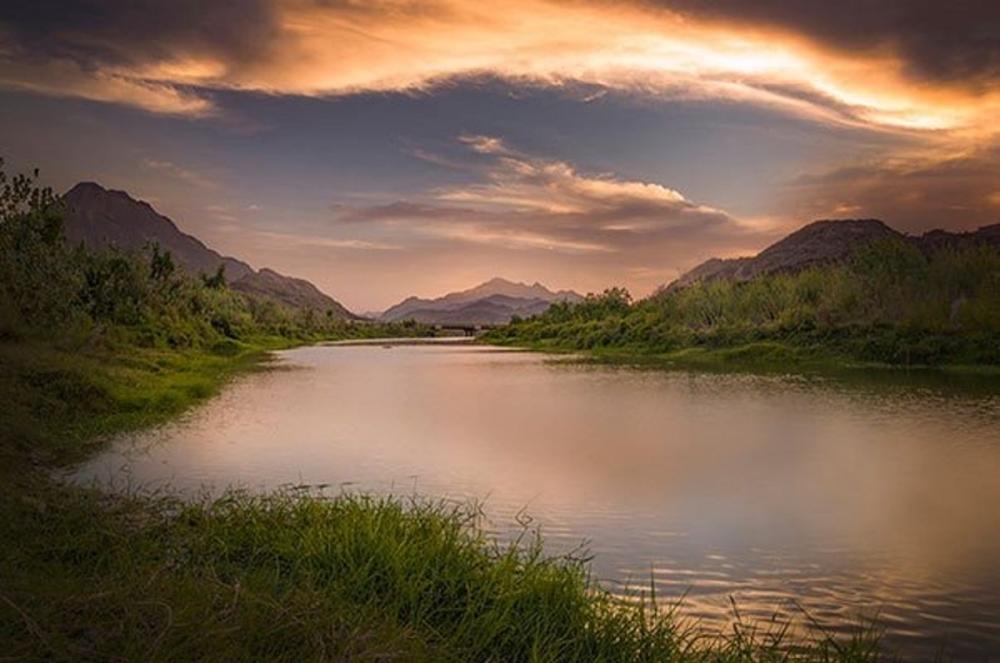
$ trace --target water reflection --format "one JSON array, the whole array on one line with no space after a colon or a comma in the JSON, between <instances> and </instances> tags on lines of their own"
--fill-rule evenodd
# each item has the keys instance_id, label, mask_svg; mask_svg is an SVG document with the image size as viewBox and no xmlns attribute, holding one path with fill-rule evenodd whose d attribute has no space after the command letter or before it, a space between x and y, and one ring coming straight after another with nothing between
<instances>
[{"instance_id":1,"label":"water reflection","mask_svg":"<svg viewBox=\"0 0 1000 663\"><path fill-rule=\"evenodd\" d=\"M134 483L192 489L236 483L253 489L305 483L463 499L485 499L493 528L502 536L517 528L515 516L524 509L538 520L554 552L571 550L588 540L596 574L619 586L655 582L660 596L677 597L686 592L684 613L712 625L731 618L729 596L735 595L744 614L763 617L794 612L793 599L833 631L856 625L859 615L877 615L890 629L890 643L922 655L947 640L960 657L1000 649L1000 514L1000 406L995 379L968 388L913 375L868 380L669 372L547 361L540 355L471 347L306 347L280 354L280 365L294 369L249 375L180 422L126 441L80 470L79 479L129 476Z\"/></svg>"}]
</instances>

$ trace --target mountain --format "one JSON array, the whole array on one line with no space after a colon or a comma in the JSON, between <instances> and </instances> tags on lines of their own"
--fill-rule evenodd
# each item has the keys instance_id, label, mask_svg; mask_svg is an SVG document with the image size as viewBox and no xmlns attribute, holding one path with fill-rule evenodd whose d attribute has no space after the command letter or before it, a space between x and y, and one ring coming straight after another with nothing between
<instances>
[{"instance_id":1,"label":"mountain","mask_svg":"<svg viewBox=\"0 0 1000 663\"><path fill-rule=\"evenodd\" d=\"M340 318L353 318L357 317L337 302L322 292L314 285L307 280L286 276L267 268L263 268L258 271L249 273L229 285L235 290L248 294L276 300L296 308L311 308L324 311L333 310Z\"/></svg>"},{"instance_id":2,"label":"mountain","mask_svg":"<svg viewBox=\"0 0 1000 663\"><path fill-rule=\"evenodd\" d=\"M76 185L62 197L67 208L64 224L67 240L94 249L113 246L130 251L140 251L150 242L157 242L162 249L169 250L177 265L191 273L214 273L221 264L231 289L251 295L268 298L292 307L332 311L338 318L351 319L356 317L338 302L307 281L283 275L269 269L255 270L245 262L217 253L193 236L182 232L173 221L157 212L148 203L134 199L125 192L109 190L93 182L84 182Z\"/></svg>"},{"instance_id":3,"label":"mountain","mask_svg":"<svg viewBox=\"0 0 1000 663\"><path fill-rule=\"evenodd\" d=\"M933 230L921 236L904 235L876 219L852 219L848 220L820 220L809 224L764 249L755 256L726 259L712 258L690 270L659 291L669 292L686 287L694 283L722 279L745 281L770 273L799 271L814 265L839 262L848 258L861 246L870 242L888 239L898 239L910 242L922 250L929 251L945 247L954 248L983 243L1000 245L1000 224L991 225L972 232L956 233L940 230Z\"/></svg>"},{"instance_id":4,"label":"mountain","mask_svg":"<svg viewBox=\"0 0 1000 663\"><path fill-rule=\"evenodd\" d=\"M397 321L411 319L430 324L505 324L514 316L527 317L544 312L553 303L559 301L577 302L583 299L581 295L571 291L553 292L537 282L531 285L509 281L501 278L495 278L470 289L453 293L434 299L410 297L383 312L379 319L386 321Z\"/></svg>"},{"instance_id":5,"label":"mountain","mask_svg":"<svg viewBox=\"0 0 1000 663\"><path fill-rule=\"evenodd\" d=\"M205 245L198 239L179 230L170 219L157 213L148 203L133 199L125 192L108 190L93 182L82 182L70 189L63 198L67 208L64 224L65 235L74 244L81 243L93 250L113 245L126 250L140 250L150 241L156 241L164 250L169 250L177 264L193 273L214 273L220 264L225 264L227 279L234 281L252 272L252 268L244 262L223 256Z\"/></svg>"},{"instance_id":6,"label":"mountain","mask_svg":"<svg viewBox=\"0 0 1000 663\"><path fill-rule=\"evenodd\" d=\"M552 305L552 301L509 297L505 295L493 295L446 309L422 308L411 311L406 315L406 319L412 319L418 322L430 324L505 324L515 315L523 318L537 315L544 312Z\"/></svg>"}]
</instances>

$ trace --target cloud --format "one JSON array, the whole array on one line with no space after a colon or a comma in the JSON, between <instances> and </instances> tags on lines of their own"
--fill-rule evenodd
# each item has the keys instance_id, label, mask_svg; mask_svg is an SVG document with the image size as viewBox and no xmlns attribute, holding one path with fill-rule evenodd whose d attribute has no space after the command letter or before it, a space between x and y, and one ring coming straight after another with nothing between
<instances>
[{"instance_id":1,"label":"cloud","mask_svg":"<svg viewBox=\"0 0 1000 663\"><path fill-rule=\"evenodd\" d=\"M283 250L320 249L340 249L374 251L399 251L402 247L394 244L356 239L333 238L319 235L308 235L258 230L253 232L254 238L260 240L265 244L279 245Z\"/></svg>"},{"instance_id":2,"label":"cloud","mask_svg":"<svg viewBox=\"0 0 1000 663\"><path fill-rule=\"evenodd\" d=\"M180 166L170 161L152 158L146 158L141 161L143 166L160 174L183 182L190 185L206 189L213 189L218 188L218 184L210 177L192 169ZM218 206L211 206L210 211L218 212L225 211Z\"/></svg>"},{"instance_id":3,"label":"cloud","mask_svg":"<svg viewBox=\"0 0 1000 663\"><path fill-rule=\"evenodd\" d=\"M665 249L664 255L675 255L692 248L698 255L713 248L721 249L758 240L760 231L734 219L723 210L691 201L677 190L656 183L627 180L608 174L584 174L571 164L518 151L496 136L464 135L457 140L467 149L465 168L479 177L466 185L433 189L416 198L365 206L336 206L336 222L382 226L385 230L454 243L484 244L510 251L542 251L571 255L616 254L616 261L637 254L653 254L658 249Z\"/></svg>"},{"instance_id":4,"label":"cloud","mask_svg":"<svg viewBox=\"0 0 1000 663\"><path fill-rule=\"evenodd\" d=\"M821 121L895 130L979 130L998 110L996 13L981 2L934 12L924 0L893 0L846 9L839 3L768 0L754 9L733 0L709 4L690 0L620 3L600 1L511 0L502 7L468 0L354 2L305 0L237 0L225 3L109 0L100 4L82 0L57 3L42 1L35 3L8 3L0 12L2 85L129 104L156 112L199 116L216 112L211 91L228 90L319 96L377 91L420 92L459 79L489 75L519 84L569 88L585 83L589 100L608 90L689 99L720 99L774 107Z\"/></svg>"},{"instance_id":5,"label":"cloud","mask_svg":"<svg viewBox=\"0 0 1000 663\"><path fill-rule=\"evenodd\" d=\"M205 118L218 112L207 90L187 85L211 75L224 76L230 64L257 57L278 35L274 4L269 0L238 0L222 3L193 0L72 0L64 2L41 0L29 3L15 2L0 4L0 85L56 96L74 97L133 106L153 113Z\"/></svg>"},{"instance_id":6,"label":"cloud","mask_svg":"<svg viewBox=\"0 0 1000 663\"><path fill-rule=\"evenodd\" d=\"M238 218L228 206L224 205L213 204L204 206L204 211L208 212L213 217L218 220L226 222L229 224L235 224L238 220Z\"/></svg>"},{"instance_id":7,"label":"cloud","mask_svg":"<svg viewBox=\"0 0 1000 663\"><path fill-rule=\"evenodd\" d=\"M969 229L1000 222L1000 147L987 146L954 154L926 154L898 155L855 164L797 178L786 187L782 201L790 211L802 218L851 217L877 217L904 231L920 232L945 226L954 229Z\"/></svg>"},{"instance_id":8,"label":"cloud","mask_svg":"<svg viewBox=\"0 0 1000 663\"><path fill-rule=\"evenodd\" d=\"M53 60L45 62L22 62L6 57L0 50L0 86L54 96L69 97L134 106L152 113L193 117L203 117L215 114L216 107L209 99L186 91L168 83L144 80L125 73L121 74L106 70L87 70L71 60Z\"/></svg>"},{"instance_id":9,"label":"cloud","mask_svg":"<svg viewBox=\"0 0 1000 663\"><path fill-rule=\"evenodd\" d=\"M842 0L838 2L823 0L712 0L667 0L655 3L692 17L733 24L740 24L778 28L801 35L841 52L874 54L890 52L903 63L903 71L913 80L948 85L993 87L1000 78L1000 4L978 0L952 0L945 4L937 0Z\"/></svg>"}]
</instances>

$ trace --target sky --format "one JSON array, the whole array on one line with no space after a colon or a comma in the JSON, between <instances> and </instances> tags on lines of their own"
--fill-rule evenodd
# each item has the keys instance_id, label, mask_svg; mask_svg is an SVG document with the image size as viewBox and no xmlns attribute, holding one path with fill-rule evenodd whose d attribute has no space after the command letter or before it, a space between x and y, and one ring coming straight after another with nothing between
<instances>
[{"instance_id":1,"label":"sky","mask_svg":"<svg viewBox=\"0 0 1000 663\"><path fill-rule=\"evenodd\" d=\"M964 231L1000 221L1000 4L994 0L756 0L565 1L361 0L39 0L0 4L0 152L8 170L40 169L43 181L62 191L85 179L142 198L218 251L310 280L355 311L381 310L410 295L435 296L499 276L587 293L622 284L640 297L709 257L752 254L797 227L820 218L878 218L910 234L938 228Z\"/></svg>"}]
</instances>

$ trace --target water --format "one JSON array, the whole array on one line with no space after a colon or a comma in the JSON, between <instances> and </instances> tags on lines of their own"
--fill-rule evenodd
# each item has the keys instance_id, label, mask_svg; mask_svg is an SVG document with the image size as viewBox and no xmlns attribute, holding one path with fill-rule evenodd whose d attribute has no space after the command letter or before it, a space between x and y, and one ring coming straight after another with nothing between
<instances>
[{"instance_id":1,"label":"water","mask_svg":"<svg viewBox=\"0 0 1000 663\"><path fill-rule=\"evenodd\" d=\"M848 632L863 618L877 616L887 629L886 643L909 657L927 658L943 646L958 659L985 660L1000 649L1000 387L972 390L899 378L871 381L640 370L550 360L541 355L480 347L371 345L348 347L310 347L279 353L275 369L243 376L210 402L169 426L125 439L78 471L75 478L195 491L235 484L254 490L293 484L326 484L331 493L347 489L485 502L490 523L499 536L509 536L528 515L540 526L553 553L569 552L586 542L595 574L616 591L655 581L658 596L669 602L685 595L680 612L710 628L732 621L731 596L745 617L805 620L803 610L832 633Z\"/></svg>"}]
</instances>

